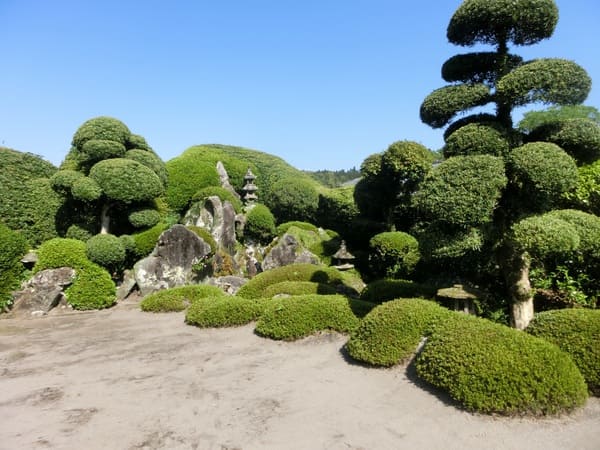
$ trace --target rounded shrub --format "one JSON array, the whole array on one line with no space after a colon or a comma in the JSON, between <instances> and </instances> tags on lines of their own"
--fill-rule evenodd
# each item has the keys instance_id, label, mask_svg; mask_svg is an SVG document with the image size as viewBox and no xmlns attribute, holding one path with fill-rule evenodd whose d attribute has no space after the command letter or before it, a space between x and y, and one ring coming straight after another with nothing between
<instances>
[{"instance_id":1,"label":"rounded shrub","mask_svg":"<svg viewBox=\"0 0 600 450\"><path fill-rule=\"evenodd\" d=\"M446 139L446 144L443 150L444 157L449 158L453 156L465 155L486 154L497 156L503 156L509 152L510 146L506 131L499 125L495 126L491 124L472 123L459 128Z\"/></svg>"},{"instance_id":2,"label":"rounded shrub","mask_svg":"<svg viewBox=\"0 0 600 450\"><path fill-rule=\"evenodd\" d=\"M378 277L385 277L396 278L405 276L411 273L420 259L419 246L418 241L412 236L403 232L385 232L376 235L370 240L369 247L369 262L372 273Z\"/></svg>"},{"instance_id":3,"label":"rounded shrub","mask_svg":"<svg viewBox=\"0 0 600 450\"><path fill-rule=\"evenodd\" d=\"M100 160L112 158L119 158L124 156L126 151L124 144L113 140L99 139L90 139L83 144L80 148L80 152L84 154L86 159L91 161L94 160L98 161Z\"/></svg>"},{"instance_id":4,"label":"rounded shrub","mask_svg":"<svg viewBox=\"0 0 600 450\"><path fill-rule=\"evenodd\" d=\"M186 313L186 323L204 328L211 327L224 327L244 325L257 319L262 312L264 306L264 302L257 299L247 299L239 297L221 295L221 296L202 298L192 302Z\"/></svg>"},{"instance_id":5,"label":"rounded shrub","mask_svg":"<svg viewBox=\"0 0 600 450\"><path fill-rule=\"evenodd\" d=\"M125 144L132 133L125 124L117 119L105 116L101 116L87 120L81 125L76 132L73 137L72 145L78 148L82 148L85 143L93 139L107 140Z\"/></svg>"},{"instance_id":6,"label":"rounded shrub","mask_svg":"<svg viewBox=\"0 0 600 450\"><path fill-rule=\"evenodd\" d=\"M116 287L109 273L103 268L93 263L89 262L80 268L76 268L76 277L73 283L65 292L68 302L74 309L83 310L101 309L109 307L115 303Z\"/></svg>"},{"instance_id":7,"label":"rounded shrub","mask_svg":"<svg viewBox=\"0 0 600 450\"><path fill-rule=\"evenodd\" d=\"M347 333L355 329L360 321L353 311L352 303L363 303L357 300L351 300L339 295L328 296L316 295L308 295L277 299L268 302L256 325L256 332L263 336L279 340L296 340L313 334L319 331L333 330L342 333Z\"/></svg>"},{"instance_id":8,"label":"rounded shrub","mask_svg":"<svg viewBox=\"0 0 600 450\"><path fill-rule=\"evenodd\" d=\"M225 296L224 292L219 287L208 285L188 285L159 291L148 295L144 297L140 304L141 310L147 312L170 312L183 311L191 304L201 299L208 298L213 299L220 296Z\"/></svg>"},{"instance_id":9,"label":"rounded shrub","mask_svg":"<svg viewBox=\"0 0 600 450\"><path fill-rule=\"evenodd\" d=\"M158 223L161 219L160 213L156 209L148 208L142 208L131 211L128 215L128 219L130 224L137 228L147 228L152 227Z\"/></svg>"},{"instance_id":10,"label":"rounded shrub","mask_svg":"<svg viewBox=\"0 0 600 450\"><path fill-rule=\"evenodd\" d=\"M523 219L512 226L510 232L507 237L514 248L526 251L535 256L542 258L554 255L571 252L579 248L580 240L576 227L572 224L554 215L549 214L545 214L540 216L533 216Z\"/></svg>"},{"instance_id":11,"label":"rounded shrub","mask_svg":"<svg viewBox=\"0 0 600 450\"><path fill-rule=\"evenodd\" d=\"M389 367L407 360L414 354L422 338L430 335L432 331L454 313L440 306L434 302L421 299L399 299L380 304L364 317L359 326L352 334L346 346L347 351L354 359L373 365Z\"/></svg>"},{"instance_id":12,"label":"rounded shrub","mask_svg":"<svg viewBox=\"0 0 600 450\"><path fill-rule=\"evenodd\" d=\"M66 232L65 237L71 239L76 239L85 242L89 240L95 233L96 231L91 228L89 225L73 224L68 227Z\"/></svg>"},{"instance_id":13,"label":"rounded shrub","mask_svg":"<svg viewBox=\"0 0 600 450\"><path fill-rule=\"evenodd\" d=\"M294 220L305 221L313 221L318 207L319 196L315 188L314 184L306 180L286 178L278 181L272 186L270 199L270 207L273 213L277 218L279 222Z\"/></svg>"},{"instance_id":14,"label":"rounded shrub","mask_svg":"<svg viewBox=\"0 0 600 450\"><path fill-rule=\"evenodd\" d=\"M420 117L423 122L434 128L440 128L446 125L459 112L473 107L485 105L491 100L490 88L482 83L469 84L449 85L438 89L429 94L423 102L420 108Z\"/></svg>"},{"instance_id":15,"label":"rounded shrub","mask_svg":"<svg viewBox=\"0 0 600 450\"><path fill-rule=\"evenodd\" d=\"M149 151L152 150L143 136L131 133L127 138L125 145L127 149L139 149Z\"/></svg>"},{"instance_id":16,"label":"rounded shrub","mask_svg":"<svg viewBox=\"0 0 600 450\"><path fill-rule=\"evenodd\" d=\"M199 190L192 196L191 201L194 202L198 201L202 201L212 196L217 196L222 202L227 201L231 203L237 213L241 212L243 206L241 200L230 191L220 186L208 186Z\"/></svg>"},{"instance_id":17,"label":"rounded shrub","mask_svg":"<svg viewBox=\"0 0 600 450\"><path fill-rule=\"evenodd\" d=\"M467 410L485 413L514 414L553 414L569 411L585 403L587 396L587 388L581 374L569 356L553 344L514 329L479 318L457 314L433 332L416 360L417 375L424 380L448 392L451 397L461 403Z\"/></svg>"},{"instance_id":18,"label":"rounded shrub","mask_svg":"<svg viewBox=\"0 0 600 450\"><path fill-rule=\"evenodd\" d=\"M117 237L111 234L98 234L89 239L86 243L86 253L89 260L100 265L101 266L111 270L123 263L126 256L126 251L121 240Z\"/></svg>"},{"instance_id":19,"label":"rounded shrub","mask_svg":"<svg viewBox=\"0 0 600 450\"><path fill-rule=\"evenodd\" d=\"M23 268L20 260L26 252L28 247L26 240L22 234L16 231L11 230L7 226L0 222L0 312L12 304L12 297L11 292L19 287L20 278Z\"/></svg>"},{"instance_id":20,"label":"rounded shrub","mask_svg":"<svg viewBox=\"0 0 600 450\"><path fill-rule=\"evenodd\" d=\"M276 236L275 219L269 208L266 206L261 204L257 204L247 213L246 222L244 229L244 238L257 241L260 243L268 243Z\"/></svg>"},{"instance_id":21,"label":"rounded shrub","mask_svg":"<svg viewBox=\"0 0 600 450\"><path fill-rule=\"evenodd\" d=\"M72 187L76 181L86 176L82 173L74 170L67 169L63 169L65 170L60 170L54 173L50 179L51 185L54 190L60 193L64 194L69 193Z\"/></svg>"},{"instance_id":22,"label":"rounded shrub","mask_svg":"<svg viewBox=\"0 0 600 450\"><path fill-rule=\"evenodd\" d=\"M164 163L153 151L140 149L139 147L126 152L125 158L139 162L153 171L159 178L163 186L166 187L168 183L168 174Z\"/></svg>"},{"instance_id":23,"label":"rounded shrub","mask_svg":"<svg viewBox=\"0 0 600 450\"><path fill-rule=\"evenodd\" d=\"M399 298L434 298L438 289L434 286L407 280L398 280L382 279L370 282L360 294L360 300L378 304L391 300Z\"/></svg>"},{"instance_id":24,"label":"rounded shrub","mask_svg":"<svg viewBox=\"0 0 600 450\"><path fill-rule=\"evenodd\" d=\"M596 396L600 396L600 310L580 309L563 309L542 312L536 315L525 331L530 334L544 339L556 345L570 356L579 369L587 384L589 391Z\"/></svg>"},{"instance_id":25,"label":"rounded shrub","mask_svg":"<svg viewBox=\"0 0 600 450\"><path fill-rule=\"evenodd\" d=\"M299 221L288 221L277 226L276 230L277 236L281 236L287 232L291 227L295 227L305 231L311 232L318 233L318 227L311 223Z\"/></svg>"},{"instance_id":26,"label":"rounded shrub","mask_svg":"<svg viewBox=\"0 0 600 450\"><path fill-rule=\"evenodd\" d=\"M271 298L277 295L286 295L290 296L299 295L309 295L313 294L320 295L333 295L337 293L336 288L328 284L305 281L284 281L269 286L265 289L263 295L267 298Z\"/></svg>"},{"instance_id":27,"label":"rounded shrub","mask_svg":"<svg viewBox=\"0 0 600 450\"><path fill-rule=\"evenodd\" d=\"M86 201L93 201L99 199L102 195L102 190L100 186L92 179L88 177L79 177L73 184L71 188L71 193L74 198L79 200Z\"/></svg>"},{"instance_id":28,"label":"rounded shrub","mask_svg":"<svg viewBox=\"0 0 600 450\"><path fill-rule=\"evenodd\" d=\"M183 212L189 205L192 198L197 191L208 186L220 186L219 176L213 163L203 160L200 154L196 156L189 155L187 156L182 155L167 162L166 166L169 177L169 184L166 191L166 196L167 202L172 209L179 212Z\"/></svg>"},{"instance_id":29,"label":"rounded shrub","mask_svg":"<svg viewBox=\"0 0 600 450\"><path fill-rule=\"evenodd\" d=\"M51 269L63 267L69 267L77 269L90 263L87 257L86 247L86 243L76 239L62 238L55 238L43 243L37 250L38 260L33 269L34 273L47 269Z\"/></svg>"}]
</instances>

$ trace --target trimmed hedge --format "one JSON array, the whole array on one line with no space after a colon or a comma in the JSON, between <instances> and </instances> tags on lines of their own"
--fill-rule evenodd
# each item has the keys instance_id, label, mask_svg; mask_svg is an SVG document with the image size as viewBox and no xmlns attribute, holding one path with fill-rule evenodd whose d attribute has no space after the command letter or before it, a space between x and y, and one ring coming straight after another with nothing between
<instances>
[{"instance_id":1,"label":"trimmed hedge","mask_svg":"<svg viewBox=\"0 0 600 450\"><path fill-rule=\"evenodd\" d=\"M138 228L148 228L153 226L160 222L161 218L160 213L156 209L148 208L139 208L129 212L128 217L129 222L133 227Z\"/></svg>"},{"instance_id":2,"label":"trimmed hedge","mask_svg":"<svg viewBox=\"0 0 600 450\"><path fill-rule=\"evenodd\" d=\"M110 270L123 263L126 256L126 251L122 241L117 237L111 234L99 234L89 239L86 243L86 253L89 260L100 265Z\"/></svg>"},{"instance_id":3,"label":"trimmed hedge","mask_svg":"<svg viewBox=\"0 0 600 450\"><path fill-rule=\"evenodd\" d=\"M63 267L71 267L77 269L89 263L86 252L86 243L76 239L62 238L55 238L43 243L37 251L38 256L38 260L33 269L34 274L46 269L51 269Z\"/></svg>"},{"instance_id":4,"label":"trimmed hedge","mask_svg":"<svg viewBox=\"0 0 600 450\"><path fill-rule=\"evenodd\" d=\"M256 325L256 332L263 336L278 340L294 340L306 337L320 331L332 330L342 333L352 332L361 322L353 310L358 308L362 314L365 310L365 305L360 300L352 300L339 295L326 296L318 295L305 295L271 300L267 304Z\"/></svg>"},{"instance_id":5,"label":"trimmed hedge","mask_svg":"<svg viewBox=\"0 0 600 450\"><path fill-rule=\"evenodd\" d=\"M254 239L261 243L268 243L276 236L275 218L267 206L260 204L256 204L247 214L246 219L246 223L244 227L244 239Z\"/></svg>"},{"instance_id":6,"label":"trimmed hedge","mask_svg":"<svg viewBox=\"0 0 600 450\"><path fill-rule=\"evenodd\" d=\"M187 311L185 321L189 324L205 328L212 327L224 327L244 325L257 319L264 309L264 301L260 299L248 299L231 296L218 296L214 297L206 297L193 301Z\"/></svg>"},{"instance_id":7,"label":"trimmed hedge","mask_svg":"<svg viewBox=\"0 0 600 450\"><path fill-rule=\"evenodd\" d=\"M28 247L26 240L22 234L9 228L0 222L0 313L5 308L12 304L12 297L11 292L19 288L20 277L23 270L23 267L20 261L21 257L26 253Z\"/></svg>"},{"instance_id":8,"label":"trimmed hedge","mask_svg":"<svg viewBox=\"0 0 600 450\"><path fill-rule=\"evenodd\" d=\"M467 410L485 413L516 414L554 414L569 411L585 403L587 396L587 388L583 377L569 356L551 343L511 328L474 317L456 314L433 332L416 360L417 375L431 384L448 392L451 397L461 403Z\"/></svg>"},{"instance_id":9,"label":"trimmed hedge","mask_svg":"<svg viewBox=\"0 0 600 450\"><path fill-rule=\"evenodd\" d=\"M407 280L395 280L383 279L370 282L361 293L360 300L378 304L391 300L399 298L434 298L437 291L437 287L431 285L423 284Z\"/></svg>"},{"instance_id":10,"label":"trimmed hedge","mask_svg":"<svg viewBox=\"0 0 600 450\"><path fill-rule=\"evenodd\" d=\"M192 303L205 298L214 298L225 295L221 289L215 286L207 285L189 285L162 290L148 295L141 301L140 306L141 310L147 312L170 312L183 311Z\"/></svg>"},{"instance_id":11,"label":"trimmed hedge","mask_svg":"<svg viewBox=\"0 0 600 450\"><path fill-rule=\"evenodd\" d=\"M282 281L284 282L277 283L267 287L264 291L264 297L269 298L282 294L291 296L300 295L308 295L312 294L323 295L333 295L337 293L335 288L327 284L307 281Z\"/></svg>"},{"instance_id":12,"label":"trimmed hedge","mask_svg":"<svg viewBox=\"0 0 600 450\"><path fill-rule=\"evenodd\" d=\"M421 299L398 299L383 304L374 308L361 322L359 327L353 332L346 346L347 351L354 359L374 365L388 367L405 361L413 355L423 337L429 336L434 329L454 313L440 306L434 302Z\"/></svg>"},{"instance_id":13,"label":"trimmed hedge","mask_svg":"<svg viewBox=\"0 0 600 450\"><path fill-rule=\"evenodd\" d=\"M556 345L570 356L581 372L588 386L589 391L596 396L600 396L600 310L580 309L564 309L542 312L536 315L525 331L530 334L544 339Z\"/></svg>"},{"instance_id":14,"label":"trimmed hedge","mask_svg":"<svg viewBox=\"0 0 600 450\"><path fill-rule=\"evenodd\" d=\"M318 227L311 223L299 221L290 221L281 224L277 226L276 231L277 235L280 236L284 235L291 227L295 227L307 231L311 232L318 233Z\"/></svg>"},{"instance_id":15,"label":"trimmed hedge","mask_svg":"<svg viewBox=\"0 0 600 450\"><path fill-rule=\"evenodd\" d=\"M418 241L412 236L403 232L385 232L376 235L369 241L369 263L371 270L376 277L388 277L392 278L405 276L411 273L414 269L420 258L419 247Z\"/></svg>"}]
</instances>

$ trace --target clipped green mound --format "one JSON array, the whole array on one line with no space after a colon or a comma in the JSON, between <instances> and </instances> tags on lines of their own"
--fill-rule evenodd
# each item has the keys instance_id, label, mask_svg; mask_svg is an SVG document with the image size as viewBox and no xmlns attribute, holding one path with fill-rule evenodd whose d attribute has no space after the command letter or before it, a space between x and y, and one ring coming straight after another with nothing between
<instances>
[{"instance_id":1,"label":"clipped green mound","mask_svg":"<svg viewBox=\"0 0 600 450\"><path fill-rule=\"evenodd\" d=\"M588 385L588 389L596 396L600 396L600 310L580 309L563 309L543 312L537 314L526 330L530 334L540 337L557 345L560 349L569 354L579 369Z\"/></svg>"},{"instance_id":2,"label":"clipped green mound","mask_svg":"<svg viewBox=\"0 0 600 450\"><path fill-rule=\"evenodd\" d=\"M274 284L284 281L309 281L327 284L334 286L344 284L343 274L336 269L324 266L320 266L309 264L294 264L277 268L261 273L242 286L237 293L238 296L246 298L260 298L265 296L264 292L266 288Z\"/></svg>"},{"instance_id":3,"label":"clipped green mound","mask_svg":"<svg viewBox=\"0 0 600 450\"><path fill-rule=\"evenodd\" d=\"M434 302L420 299L398 299L383 304L375 308L362 320L360 325L352 334L346 346L349 354L355 359L369 364L388 367L406 361L414 354L422 338L429 335L437 324L455 314Z\"/></svg>"},{"instance_id":4,"label":"clipped green mound","mask_svg":"<svg viewBox=\"0 0 600 450\"><path fill-rule=\"evenodd\" d=\"M264 291L264 297L269 298L282 294L291 296L298 295L308 295L312 294L325 295L332 295L336 294L336 289L332 286L326 284L307 281L284 281L267 287Z\"/></svg>"},{"instance_id":5,"label":"clipped green mound","mask_svg":"<svg viewBox=\"0 0 600 450\"><path fill-rule=\"evenodd\" d=\"M188 309L186 315L186 323L204 328L213 327L226 327L243 325L256 320L263 311L265 301L261 299L248 299L231 296L209 296L194 301Z\"/></svg>"},{"instance_id":6,"label":"clipped green mound","mask_svg":"<svg viewBox=\"0 0 600 450\"><path fill-rule=\"evenodd\" d=\"M455 320L449 320L431 334L422 352L417 356L416 367L418 377L448 392L450 396L461 403L467 410L485 413L516 414L554 414L569 411L586 403L587 389L583 377L569 356L551 343L511 328L474 317L455 315Z\"/></svg>"},{"instance_id":7,"label":"clipped green mound","mask_svg":"<svg viewBox=\"0 0 600 450\"><path fill-rule=\"evenodd\" d=\"M380 303L399 298L434 298L437 290L435 286L415 282L407 280L395 280L383 279L370 282L361 293L360 298L362 300L374 303Z\"/></svg>"},{"instance_id":8,"label":"clipped green mound","mask_svg":"<svg viewBox=\"0 0 600 450\"><path fill-rule=\"evenodd\" d=\"M23 267L20 260L27 250L27 243L25 238L21 233L11 230L0 221L0 312L12 304L12 296L11 292L18 289L20 284Z\"/></svg>"},{"instance_id":9,"label":"clipped green mound","mask_svg":"<svg viewBox=\"0 0 600 450\"><path fill-rule=\"evenodd\" d=\"M354 311L356 310L359 315L365 312L364 302L349 299L339 295L326 296L316 295L308 295L306 296L297 296L272 300L268 302L256 325L256 332L263 336L278 340L296 340L313 334L319 331L333 330L342 333L352 332L358 325L360 321Z\"/></svg>"},{"instance_id":10,"label":"clipped green mound","mask_svg":"<svg viewBox=\"0 0 600 450\"><path fill-rule=\"evenodd\" d=\"M150 294L143 299L140 304L141 310L147 312L172 312L183 311L192 303L201 299L208 297L212 298L220 296L225 296L224 292L219 287L208 285L190 285L167 289Z\"/></svg>"}]
</instances>

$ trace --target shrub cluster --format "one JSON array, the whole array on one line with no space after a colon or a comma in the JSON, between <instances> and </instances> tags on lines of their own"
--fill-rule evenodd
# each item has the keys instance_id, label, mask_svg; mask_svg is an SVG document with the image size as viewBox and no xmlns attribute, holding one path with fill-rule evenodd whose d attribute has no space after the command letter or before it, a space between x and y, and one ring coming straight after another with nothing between
<instances>
[{"instance_id":1,"label":"shrub cluster","mask_svg":"<svg viewBox=\"0 0 600 450\"><path fill-rule=\"evenodd\" d=\"M183 311L192 303L205 298L214 298L225 295L221 289L215 286L207 285L189 285L162 290L148 295L141 301L140 306L141 310L147 312L168 312Z\"/></svg>"},{"instance_id":2,"label":"shrub cluster","mask_svg":"<svg viewBox=\"0 0 600 450\"><path fill-rule=\"evenodd\" d=\"M264 301L259 299L247 299L239 297L221 295L212 297L208 296L193 301L186 313L186 323L202 327L223 327L244 325L257 319L263 311L264 305Z\"/></svg>"},{"instance_id":3,"label":"shrub cluster","mask_svg":"<svg viewBox=\"0 0 600 450\"><path fill-rule=\"evenodd\" d=\"M589 391L595 395L600 397L600 310L580 309L563 309L543 312L537 314L526 330L530 334L540 337L556 345L570 356L581 372L588 386Z\"/></svg>"},{"instance_id":4,"label":"shrub cluster","mask_svg":"<svg viewBox=\"0 0 600 450\"><path fill-rule=\"evenodd\" d=\"M569 356L554 345L544 340L508 327L470 316L455 314L451 320L447 320L430 335L426 344L416 360L416 369L419 377L448 392L451 397L458 401L468 410L486 413L515 414L553 414L571 410L586 403L587 388L581 374Z\"/></svg>"},{"instance_id":5,"label":"shrub cluster","mask_svg":"<svg viewBox=\"0 0 600 450\"><path fill-rule=\"evenodd\" d=\"M19 287L20 278L23 268L20 260L27 250L27 244L25 239L20 232L10 230L7 226L0 222L0 312L12 304L12 297L11 292Z\"/></svg>"},{"instance_id":6,"label":"shrub cluster","mask_svg":"<svg viewBox=\"0 0 600 450\"><path fill-rule=\"evenodd\" d=\"M393 280L384 279L370 282L360 294L360 300L378 304L391 300L399 298L427 298L432 299L438 290L435 286L407 280Z\"/></svg>"}]
</instances>

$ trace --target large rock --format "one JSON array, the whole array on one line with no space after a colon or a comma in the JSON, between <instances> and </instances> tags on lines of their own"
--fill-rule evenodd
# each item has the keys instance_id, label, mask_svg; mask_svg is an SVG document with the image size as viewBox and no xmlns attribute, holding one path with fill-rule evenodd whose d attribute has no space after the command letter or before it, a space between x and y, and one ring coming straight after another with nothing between
<instances>
[{"instance_id":1,"label":"large rock","mask_svg":"<svg viewBox=\"0 0 600 450\"><path fill-rule=\"evenodd\" d=\"M303 247L293 235L286 233L276 243L265 257L262 263L262 271L270 270L279 267L296 263L301 263L320 264L320 261L318 257Z\"/></svg>"},{"instance_id":2,"label":"large rock","mask_svg":"<svg viewBox=\"0 0 600 450\"><path fill-rule=\"evenodd\" d=\"M216 286L222 289L227 294L235 295L240 288L249 280L243 277L233 276L224 276L222 277L212 278L208 280L208 284Z\"/></svg>"},{"instance_id":3,"label":"large rock","mask_svg":"<svg viewBox=\"0 0 600 450\"><path fill-rule=\"evenodd\" d=\"M140 293L144 296L156 291L168 288L190 284L198 283L205 275L198 270L198 266L211 254L211 247L199 236L182 225L175 225L162 233L152 253L147 257L137 262L134 267L134 274Z\"/></svg>"},{"instance_id":4,"label":"large rock","mask_svg":"<svg viewBox=\"0 0 600 450\"><path fill-rule=\"evenodd\" d=\"M228 174L222 162L218 161L216 166L216 170L220 178L221 186L231 192L235 197L240 198L240 195L236 192L235 188L231 185Z\"/></svg>"},{"instance_id":5,"label":"large rock","mask_svg":"<svg viewBox=\"0 0 600 450\"><path fill-rule=\"evenodd\" d=\"M14 293L13 296L14 305L11 313L14 316L26 316L28 317L47 314L53 308L64 298L64 291L66 287L72 284L76 274L75 270L67 267L62 268L42 270L23 285L21 290Z\"/></svg>"},{"instance_id":6,"label":"large rock","mask_svg":"<svg viewBox=\"0 0 600 450\"><path fill-rule=\"evenodd\" d=\"M184 225L191 225L208 229L215 240L219 248L225 250L231 255L235 254L236 238L236 214L233 205L227 201L222 202L217 196L210 196L202 203L195 203L187 212L183 220Z\"/></svg>"}]
</instances>

